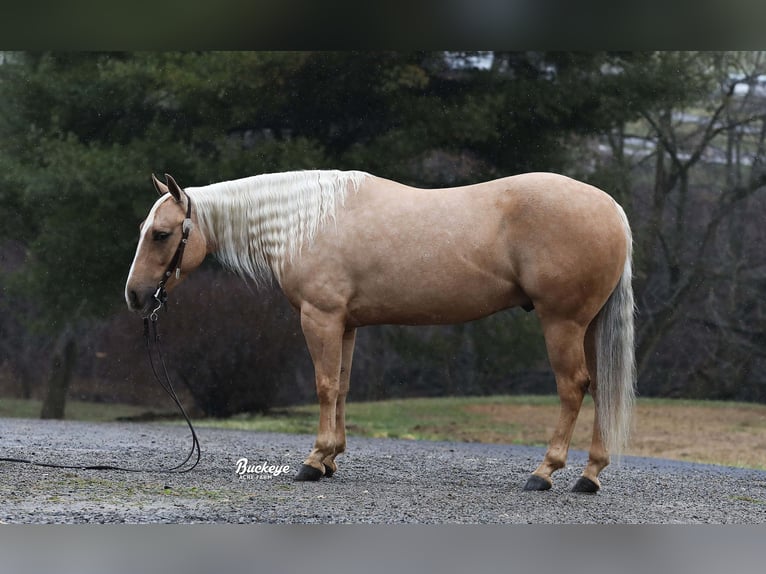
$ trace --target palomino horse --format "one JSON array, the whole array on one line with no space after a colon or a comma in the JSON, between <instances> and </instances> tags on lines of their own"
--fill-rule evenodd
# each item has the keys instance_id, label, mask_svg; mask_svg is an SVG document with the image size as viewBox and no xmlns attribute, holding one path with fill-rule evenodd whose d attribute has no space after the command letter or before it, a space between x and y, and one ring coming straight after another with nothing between
<instances>
[{"instance_id":1,"label":"palomino horse","mask_svg":"<svg viewBox=\"0 0 766 574\"><path fill-rule=\"evenodd\" d=\"M474 320L514 306L537 310L560 397L560 415L544 459L525 484L526 491L550 489L552 472L564 467L573 430L586 390L594 396L596 414L589 459L574 491L595 492L600 486L598 475L626 440L634 394L633 301L631 282L631 232L624 211L610 196L592 186L552 173L530 173L458 188L426 190L414 188L358 171L305 171L263 175L182 190L170 175L164 184L152 177L160 196L145 219L124 294L130 309L149 315L166 290L171 290L211 253L235 273L262 283L274 277L298 314L314 367L320 411L316 443L295 478L312 481L337 472L335 457L346 449L345 406L357 327L378 324L444 324Z\"/></svg>"}]
</instances>

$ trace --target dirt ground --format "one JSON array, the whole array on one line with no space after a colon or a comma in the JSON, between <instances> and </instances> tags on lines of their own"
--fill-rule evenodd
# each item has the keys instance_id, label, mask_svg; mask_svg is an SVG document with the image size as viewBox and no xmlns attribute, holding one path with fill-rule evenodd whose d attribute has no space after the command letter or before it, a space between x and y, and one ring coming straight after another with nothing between
<instances>
[{"instance_id":1,"label":"dirt ground","mask_svg":"<svg viewBox=\"0 0 766 574\"><path fill-rule=\"evenodd\" d=\"M628 448L623 454L766 469L766 405L726 406L713 402L710 406L688 405L639 404L634 413L633 430ZM550 436L558 407L514 405L476 405L467 408L473 412L501 420L518 423L518 436L511 437L514 442L527 443L539 442L539 436ZM587 450L591 439L594 411L592 403L583 405L572 442L572 449ZM508 437L490 436L483 438L483 442L508 442Z\"/></svg>"},{"instance_id":2,"label":"dirt ground","mask_svg":"<svg viewBox=\"0 0 766 574\"><path fill-rule=\"evenodd\" d=\"M524 492L522 486L544 455L544 448L517 445L421 441L351 437L336 474L315 483L293 482L293 476L313 443L315 436L198 428L203 458L193 471L181 474L148 470L136 472L50 468L0 462L0 524L212 523L247 524L690 524L766 524L766 471L707 465L644 457L624 457L620 465L609 465L601 475L602 489L595 495L570 492L585 464L588 453L572 450L567 466L554 475L553 489L543 492ZM125 465L134 468L166 468L181 461L189 447L188 428L156 423L94 423L0 418L0 449L6 457L27 457L48 463ZM47 566L25 571L60 571L58 564ZM241 472L240 463L244 457L253 468ZM194 567L185 572L213 571ZM296 571L283 566L272 571ZM646 552L644 541L635 547ZM326 531L311 531L312 538ZM291 547L305 547L300 540Z\"/></svg>"}]
</instances>

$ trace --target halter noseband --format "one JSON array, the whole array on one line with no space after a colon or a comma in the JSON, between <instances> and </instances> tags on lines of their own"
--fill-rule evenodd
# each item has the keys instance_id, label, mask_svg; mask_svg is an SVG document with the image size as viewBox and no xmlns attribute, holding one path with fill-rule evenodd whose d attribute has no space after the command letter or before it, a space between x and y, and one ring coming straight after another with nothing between
<instances>
[{"instance_id":1,"label":"halter noseband","mask_svg":"<svg viewBox=\"0 0 766 574\"><path fill-rule=\"evenodd\" d=\"M170 277L174 274L177 280L180 277L181 267L184 251L187 244L189 235L193 225L191 218L192 206L191 198L186 193L187 205L186 215L182 225L182 237L176 250L158 285L153 297L158 304L152 311L148 317L155 321L157 317L157 311L167 302L167 293L165 289L165 285Z\"/></svg>"}]
</instances>

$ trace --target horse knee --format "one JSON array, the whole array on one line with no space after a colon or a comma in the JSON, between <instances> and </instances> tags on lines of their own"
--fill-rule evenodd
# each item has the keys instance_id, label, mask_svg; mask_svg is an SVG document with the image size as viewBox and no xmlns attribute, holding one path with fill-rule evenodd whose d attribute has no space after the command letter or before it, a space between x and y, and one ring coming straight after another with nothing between
<instances>
[{"instance_id":1,"label":"horse knee","mask_svg":"<svg viewBox=\"0 0 766 574\"><path fill-rule=\"evenodd\" d=\"M316 388L318 401L319 400L320 404L336 404L339 396L339 390L337 381L325 380L317 382Z\"/></svg>"}]
</instances>

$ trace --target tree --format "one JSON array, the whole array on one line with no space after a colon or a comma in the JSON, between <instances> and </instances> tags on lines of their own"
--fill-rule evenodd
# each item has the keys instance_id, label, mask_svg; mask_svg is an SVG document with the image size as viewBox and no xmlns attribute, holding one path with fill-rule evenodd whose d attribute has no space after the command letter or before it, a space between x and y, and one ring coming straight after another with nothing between
<instances>
[{"instance_id":1,"label":"tree","mask_svg":"<svg viewBox=\"0 0 766 574\"><path fill-rule=\"evenodd\" d=\"M0 120L0 162L2 199L0 203L12 223L3 231L24 242L27 251L24 266L8 284L16 294L22 293L36 302L34 311L19 318L30 328L43 329L58 341L53 346L54 364L58 365L51 373L49 397L59 404L46 404L46 413L52 416L63 415L63 403L76 355L76 334L78 322L89 316L102 314L112 309L110 302L118 288L118 277L125 267L121 256L131 242L131 220L117 215L133 212L129 190L138 182L131 168L130 153L111 143L102 145L80 139L69 127L80 122L71 118L73 108L83 103L85 79L79 84L60 82L62 69L80 74L90 58L86 56L68 56L57 62L45 57L28 59L19 55L0 67L2 99L5 103Z\"/></svg>"},{"instance_id":2,"label":"tree","mask_svg":"<svg viewBox=\"0 0 766 574\"><path fill-rule=\"evenodd\" d=\"M642 106L640 122L621 123L608 136L611 166L617 168L636 229L637 287L639 308L637 362L644 379L652 379L666 393L690 394L696 386L705 386L723 398L744 395L725 391L728 376L741 381L741 368L751 362L753 345L745 345L751 352L738 352L725 341L738 332L753 332L752 328L735 327L745 291L753 287L747 280L761 277L750 270L759 259L743 240L759 223L748 220L744 205L755 205L756 194L766 186L764 139L766 135L765 92L760 82L766 69L766 60L762 53L659 53L635 66L626 66L618 72L637 83L648 75L662 79L684 91ZM688 340L667 345L682 327L694 334ZM693 328L695 322L713 330L705 336ZM696 381L707 379L715 371L715 384L701 385ZM695 346L687 354L682 351L691 340ZM719 366L725 364L726 377Z\"/></svg>"},{"instance_id":3,"label":"tree","mask_svg":"<svg viewBox=\"0 0 766 574\"><path fill-rule=\"evenodd\" d=\"M684 176L703 160L678 144L673 112L705 100L724 67L722 56L687 57L682 54L622 53L498 52L480 55L486 65L459 65L476 61L476 54L432 52L299 52L71 53L7 53L0 67L0 196L1 236L23 246L23 265L1 277L7 312L2 329L42 327L48 335L50 356L88 329L90 322L121 306L124 277L135 247L136 225L151 203L150 172L172 173L182 185L198 185L265 172L310 168L356 168L421 186L457 185L530 170L556 170L611 183L604 186L642 222L644 211L639 185L647 160L635 167L628 139L639 126L655 135L643 139L662 149L651 172L662 174L657 195L663 233L652 238L636 233L640 292L667 288L663 273L671 274L673 257L687 257L691 243L677 243L666 216L682 194ZM426 329L416 340L432 339L417 359L424 386L452 380L452 388L479 392L500 387L501 372L537 366L543 349L542 338L530 336L525 350L506 349L499 359L501 340L515 345L514 332L535 334L527 316L513 314L463 327ZM748 186L751 169L744 160L753 144L757 120L745 121L744 111L728 105L717 113L717 121L728 121L729 130L712 123L711 132L697 133L689 142L730 137L732 199ZM583 162L584 142L604 133L614 148L613 161L590 173ZM663 314L672 310L658 300L645 299L654 327L643 324L641 356L651 356L652 328L666 329ZM410 332L390 328L366 338L389 354ZM674 293L697 278L681 271ZM36 358L31 354L5 352L5 356ZM688 214L702 205L690 200ZM722 245L710 238L707 251ZM726 216L716 228L728 229Z\"/></svg>"}]
</instances>

